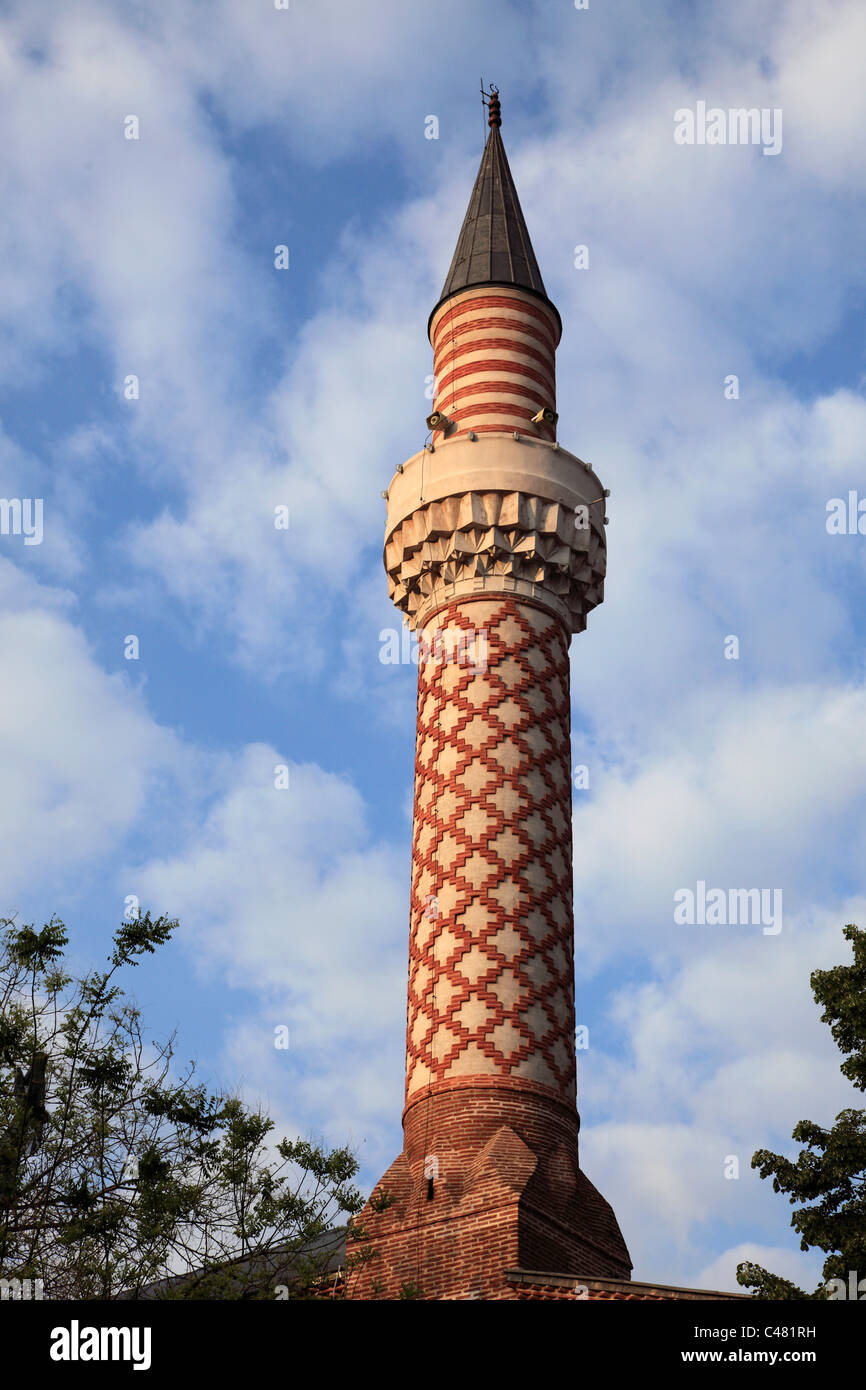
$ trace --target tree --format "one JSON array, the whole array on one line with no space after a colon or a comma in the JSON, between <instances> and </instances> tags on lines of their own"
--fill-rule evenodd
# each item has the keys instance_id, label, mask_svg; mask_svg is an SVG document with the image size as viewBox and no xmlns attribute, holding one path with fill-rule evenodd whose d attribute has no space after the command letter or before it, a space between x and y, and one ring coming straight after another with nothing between
<instances>
[{"instance_id":1,"label":"tree","mask_svg":"<svg viewBox=\"0 0 866 1390\"><path fill-rule=\"evenodd\" d=\"M738 1283L754 1289L756 1297L766 1299L825 1299L831 1296L829 1281L840 1280L847 1291L850 1273L866 1276L866 1110L844 1109L829 1130L805 1119L795 1126L792 1138L805 1146L794 1163L763 1148L753 1155L752 1164L764 1179L772 1174L774 1191L788 1194L790 1204L801 1203L792 1215L791 1224L801 1235L801 1249L819 1248L828 1254L823 1267L823 1282L812 1294L750 1262L738 1265ZM835 1042L845 1058L840 1071L860 1090L866 1090L866 933L851 923L844 928L844 935L853 945L853 963L811 973L810 982L816 1002L822 1007L821 1021L829 1024Z\"/></svg>"},{"instance_id":2,"label":"tree","mask_svg":"<svg viewBox=\"0 0 866 1390\"><path fill-rule=\"evenodd\" d=\"M196 1080L194 1064L174 1073L175 1035L161 1045L146 1041L141 1016L118 982L119 973L168 942L178 923L146 914L118 928L106 970L93 970L77 981L64 970L65 924L54 916L40 931L0 918L0 1278L42 1279L45 1298L138 1297L145 1287L161 1280L160 1296L175 1298L315 1297L339 1239L339 1223L360 1211L364 1201L352 1183L358 1164L348 1148L330 1149L306 1140L272 1142L273 1121L232 1094L211 1094ZM347 1269L373 1257L361 1234Z\"/></svg>"}]
</instances>

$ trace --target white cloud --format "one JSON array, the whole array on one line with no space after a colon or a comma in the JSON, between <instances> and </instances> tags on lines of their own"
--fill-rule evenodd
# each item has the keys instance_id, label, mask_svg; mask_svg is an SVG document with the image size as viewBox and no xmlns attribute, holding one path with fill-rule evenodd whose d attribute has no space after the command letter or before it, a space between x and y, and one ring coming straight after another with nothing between
<instances>
[{"instance_id":1,"label":"white cloud","mask_svg":"<svg viewBox=\"0 0 866 1390\"><path fill-rule=\"evenodd\" d=\"M153 798L159 799L160 784L184 775L185 759L175 736L152 721L142 697L123 674L108 675L94 660L80 631L64 615L69 597L57 591L43 591L8 564L0 570L0 652L0 762L4 770L4 793L0 807L0 882L3 886L5 911L15 906L11 896L33 887L34 881L78 869L115 849Z\"/></svg>"},{"instance_id":2,"label":"white cloud","mask_svg":"<svg viewBox=\"0 0 866 1390\"><path fill-rule=\"evenodd\" d=\"M737 932L762 937L758 944L769 954L793 931L803 931L811 904L833 894L835 875L856 877L864 846L864 774L866 770L866 694L860 687L826 688L815 686L769 688L726 700L717 692L678 709L676 726L656 710L657 744L626 769L591 765L591 799L577 799L574 818L576 919L578 923L578 963L581 972L616 954L626 940L635 945L635 924L640 923L640 945L651 958L683 957L702 950L715 934L733 942ZM710 887L777 888L783 892L783 924L780 936L762 935L760 927L685 927L673 922L674 894L679 888L694 888L700 878ZM591 928L598 921L606 924L603 932Z\"/></svg>"},{"instance_id":3,"label":"white cloud","mask_svg":"<svg viewBox=\"0 0 866 1390\"><path fill-rule=\"evenodd\" d=\"M787 1277L810 1283L817 1255L794 1257L800 1238L790 1232L790 1205L750 1167L753 1153L762 1147L794 1157L799 1148L790 1137L796 1122L807 1117L829 1128L842 1108L862 1105L862 1098L841 1075L839 1053L810 991L809 973L851 959L840 925L862 915L862 899L820 911L771 951L758 943L710 938L689 958L657 967L652 978L613 990L604 1033L608 1046L579 1053L579 1106L584 1122L581 1132L582 1164L616 1212L635 1265L635 1277L703 1287L734 1287L728 1283L712 1284L703 1270L719 1240L750 1237L778 1242L790 1233L786 1264L767 1264ZM586 999L592 985L578 985L578 999Z\"/></svg>"},{"instance_id":4,"label":"white cloud","mask_svg":"<svg viewBox=\"0 0 866 1390\"><path fill-rule=\"evenodd\" d=\"M805 1254L787 1247L762 1245L751 1242L743 1242L725 1251L701 1270L696 1279L695 1287L726 1292L749 1293L747 1289L737 1283L736 1268L739 1263L748 1262L757 1264L803 1288L807 1292L812 1292L821 1280L823 1257L812 1252Z\"/></svg>"},{"instance_id":5,"label":"white cloud","mask_svg":"<svg viewBox=\"0 0 866 1390\"><path fill-rule=\"evenodd\" d=\"M406 978L406 886L409 866L404 857L372 837L361 797L348 782L311 764L291 765L289 789L274 787L274 768L285 761L275 749L255 744L225 766L220 792L200 824L187 835L176 854L150 861L127 875L140 886L142 900L181 919L181 935L199 968L210 974L217 968L234 987L252 989L262 1001L258 1015L242 1024L232 1046L241 1046L260 1078L274 1071L270 1052L275 1025L288 1025L292 1041L291 1058L301 1068L301 1094L309 1109L331 1127L336 1113L357 1126L387 1097L393 1111L399 1091ZM390 1089L382 1084L383 1037L388 1041Z\"/></svg>"}]
</instances>

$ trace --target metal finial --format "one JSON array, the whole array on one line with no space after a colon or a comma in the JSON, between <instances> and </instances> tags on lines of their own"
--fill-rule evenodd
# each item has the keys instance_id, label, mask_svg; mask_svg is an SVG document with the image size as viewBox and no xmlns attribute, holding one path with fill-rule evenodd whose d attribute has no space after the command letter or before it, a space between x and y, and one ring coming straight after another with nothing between
<instances>
[{"instance_id":1,"label":"metal finial","mask_svg":"<svg viewBox=\"0 0 866 1390\"><path fill-rule=\"evenodd\" d=\"M497 88L491 84L491 92L488 104L488 124L491 128L495 126L501 128L501 111L499 97Z\"/></svg>"}]
</instances>

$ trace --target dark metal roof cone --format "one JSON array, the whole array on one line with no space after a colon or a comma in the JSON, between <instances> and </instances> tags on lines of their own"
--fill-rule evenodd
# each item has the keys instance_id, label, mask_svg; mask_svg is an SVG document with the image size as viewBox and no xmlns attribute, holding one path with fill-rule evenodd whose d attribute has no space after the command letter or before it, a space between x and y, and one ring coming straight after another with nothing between
<instances>
[{"instance_id":1,"label":"dark metal roof cone","mask_svg":"<svg viewBox=\"0 0 866 1390\"><path fill-rule=\"evenodd\" d=\"M470 287L486 285L514 286L527 290L551 303L548 299L522 211L500 133L499 103L491 100L490 131L451 265L442 292L432 314L451 296Z\"/></svg>"}]
</instances>

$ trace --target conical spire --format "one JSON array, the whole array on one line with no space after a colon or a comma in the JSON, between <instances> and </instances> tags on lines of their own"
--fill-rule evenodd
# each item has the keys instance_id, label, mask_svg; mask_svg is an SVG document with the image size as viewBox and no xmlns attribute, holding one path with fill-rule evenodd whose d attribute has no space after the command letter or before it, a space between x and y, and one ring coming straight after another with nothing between
<instances>
[{"instance_id":1,"label":"conical spire","mask_svg":"<svg viewBox=\"0 0 866 1390\"><path fill-rule=\"evenodd\" d=\"M431 319L444 301L456 293L474 286L497 285L520 287L552 303L548 298L528 232L500 134L501 119L499 98L494 88L489 103L489 121L490 131L451 265L441 295L431 315Z\"/></svg>"}]
</instances>

